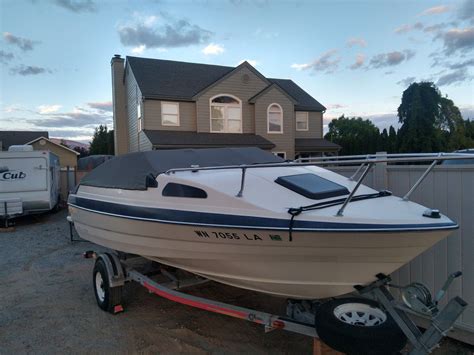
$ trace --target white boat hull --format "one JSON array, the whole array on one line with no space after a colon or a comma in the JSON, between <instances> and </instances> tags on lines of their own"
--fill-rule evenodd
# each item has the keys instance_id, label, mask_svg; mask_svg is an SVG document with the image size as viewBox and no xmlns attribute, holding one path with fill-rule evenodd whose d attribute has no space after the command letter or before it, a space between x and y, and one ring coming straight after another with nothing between
<instances>
[{"instance_id":1,"label":"white boat hull","mask_svg":"<svg viewBox=\"0 0 474 355\"><path fill-rule=\"evenodd\" d=\"M189 225L132 219L97 213L71 205L70 209L76 230L82 238L112 249L140 255L164 264L180 268L219 282L238 287L290 298L309 299L332 297L353 291L353 285L367 283L373 280L376 273L391 273L448 235L451 231L447 229L397 232L378 231L364 232L332 231L293 231L293 241L289 240L288 230L251 229Z\"/></svg>"}]
</instances>

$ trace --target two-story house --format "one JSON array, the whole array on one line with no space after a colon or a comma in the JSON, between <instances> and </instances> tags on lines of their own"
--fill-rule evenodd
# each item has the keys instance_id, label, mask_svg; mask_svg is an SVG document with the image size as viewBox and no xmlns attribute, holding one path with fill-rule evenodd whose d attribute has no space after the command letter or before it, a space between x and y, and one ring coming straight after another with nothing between
<instances>
[{"instance_id":1,"label":"two-story house","mask_svg":"<svg viewBox=\"0 0 474 355\"><path fill-rule=\"evenodd\" d=\"M266 78L247 62L232 67L132 57L122 58L117 54L111 59L112 72L115 154L156 149L225 147L232 146L237 147L254 146L269 150L287 159L292 159L296 156L330 154L336 153L341 147L323 139L323 114L326 108L291 80Z\"/></svg>"}]
</instances>

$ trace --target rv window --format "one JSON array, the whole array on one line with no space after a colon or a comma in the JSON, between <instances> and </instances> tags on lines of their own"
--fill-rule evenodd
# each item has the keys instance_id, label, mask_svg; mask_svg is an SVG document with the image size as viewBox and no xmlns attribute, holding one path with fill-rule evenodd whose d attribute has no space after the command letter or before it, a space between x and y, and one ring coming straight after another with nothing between
<instances>
[{"instance_id":1,"label":"rv window","mask_svg":"<svg viewBox=\"0 0 474 355\"><path fill-rule=\"evenodd\" d=\"M163 190L162 194L163 196L174 197L200 198L207 198L207 193L203 190L192 186L174 183L168 183Z\"/></svg>"},{"instance_id":2,"label":"rv window","mask_svg":"<svg viewBox=\"0 0 474 355\"><path fill-rule=\"evenodd\" d=\"M306 173L307 174L302 174L278 177L275 182L291 190L308 198L317 200L350 194L347 188L331 181L314 174Z\"/></svg>"}]
</instances>

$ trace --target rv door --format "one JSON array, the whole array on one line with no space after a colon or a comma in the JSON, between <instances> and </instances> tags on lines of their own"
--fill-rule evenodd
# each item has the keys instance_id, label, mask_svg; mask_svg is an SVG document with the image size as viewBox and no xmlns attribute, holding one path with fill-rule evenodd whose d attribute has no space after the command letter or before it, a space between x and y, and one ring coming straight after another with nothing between
<instances>
[{"instance_id":1,"label":"rv door","mask_svg":"<svg viewBox=\"0 0 474 355\"><path fill-rule=\"evenodd\" d=\"M49 171L47 159L46 157L0 157L0 193L22 192L39 191L48 190L48 177Z\"/></svg>"}]
</instances>

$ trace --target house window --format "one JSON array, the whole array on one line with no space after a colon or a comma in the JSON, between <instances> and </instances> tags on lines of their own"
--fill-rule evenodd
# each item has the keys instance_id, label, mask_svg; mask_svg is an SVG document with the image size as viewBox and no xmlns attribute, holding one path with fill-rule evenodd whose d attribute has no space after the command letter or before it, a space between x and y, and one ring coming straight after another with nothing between
<instances>
[{"instance_id":1,"label":"house window","mask_svg":"<svg viewBox=\"0 0 474 355\"><path fill-rule=\"evenodd\" d=\"M210 131L214 133L242 133L242 119L241 100L231 95L219 95L210 99Z\"/></svg>"},{"instance_id":2,"label":"house window","mask_svg":"<svg viewBox=\"0 0 474 355\"><path fill-rule=\"evenodd\" d=\"M143 127L142 118L140 118L139 117L137 126L138 132L139 132L143 130Z\"/></svg>"},{"instance_id":3,"label":"house window","mask_svg":"<svg viewBox=\"0 0 474 355\"><path fill-rule=\"evenodd\" d=\"M308 112L296 112L296 130L299 131L308 131L309 127L308 120Z\"/></svg>"},{"instance_id":4,"label":"house window","mask_svg":"<svg viewBox=\"0 0 474 355\"><path fill-rule=\"evenodd\" d=\"M283 112L281 106L278 104L274 103L270 105L269 105L267 109L267 132L270 133L283 133Z\"/></svg>"},{"instance_id":5,"label":"house window","mask_svg":"<svg viewBox=\"0 0 474 355\"><path fill-rule=\"evenodd\" d=\"M139 101L137 104L137 117L140 118L142 117L141 103Z\"/></svg>"},{"instance_id":6,"label":"house window","mask_svg":"<svg viewBox=\"0 0 474 355\"><path fill-rule=\"evenodd\" d=\"M180 124L179 109L179 103L173 102L161 102L161 113L162 125L165 126L179 126Z\"/></svg>"}]
</instances>

